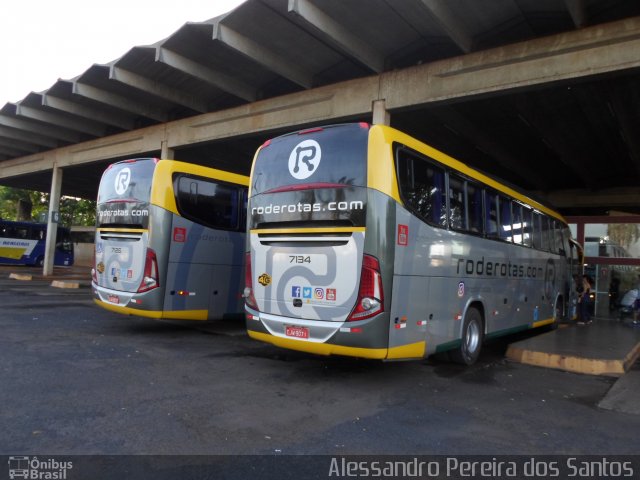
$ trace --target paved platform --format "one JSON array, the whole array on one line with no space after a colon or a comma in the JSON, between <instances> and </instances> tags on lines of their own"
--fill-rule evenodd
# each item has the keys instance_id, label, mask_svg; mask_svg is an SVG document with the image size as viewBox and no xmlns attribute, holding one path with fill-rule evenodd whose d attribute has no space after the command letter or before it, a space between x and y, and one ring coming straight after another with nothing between
<instances>
[{"instance_id":1,"label":"paved platform","mask_svg":"<svg viewBox=\"0 0 640 480\"><path fill-rule=\"evenodd\" d=\"M41 267L17 266L3 265L0 268L0 275L6 275L10 278L19 281L44 281L51 282L50 285L57 288L76 288L89 287L91 283L91 268L87 266L75 266L67 267L55 266L51 275L45 276L42 274L43 270Z\"/></svg>"},{"instance_id":2,"label":"paved platform","mask_svg":"<svg viewBox=\"0 0 640 480\"><path fill-rule=\"evenodd\" d=\"M640 327L631 325L629 319L623 322L606 319L595 319L590 325L571 324L550 332L511 344L507 351L507 357L511 360L527 364L579 373L594 375L621 376L629 370L640 354Z\"/></svg>"}]
</instances>

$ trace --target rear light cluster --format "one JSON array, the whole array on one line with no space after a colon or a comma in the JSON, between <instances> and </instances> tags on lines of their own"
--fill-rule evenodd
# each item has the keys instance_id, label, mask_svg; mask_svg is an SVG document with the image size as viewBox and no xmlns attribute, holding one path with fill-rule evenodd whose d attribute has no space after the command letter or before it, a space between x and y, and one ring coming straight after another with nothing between
<instances>
[{"instance_id":1,"label":"rear light cluster","mask_svg":"<svg viewBox=\"0 0 640 480\"><path fill-rule=\"evenodd\" d=\"M138 293L146 292L160 286L159 279L159 273L157 259L155 252L151 249L147 249L143 278L138 289Z\"/></svg>"},{"instance_id":2,"label":"rear light cluster","mask_svg":"<svg viewBox=\"0 0 640 480\"><path fill-rule=\"evenodd\" d=\"M92 278L93 281L96 285L98 282L97 275L96 256L95 247L94 245L93 254L93 259L92 264L93 266L91 270Z\"/></svg>"},{"instance_id":3,"label":"rear light cluster","mask_svg":"<svg viewBox=\"0 0 640 480\"><path fill-rule=\"evenodd\" d=\"M247 306L255 310L258 310L257 303L253 292L252 285L252 277L251 258L251 253L247 251L245 261L245 286L243 294Z\"/></svg>"},{"instance_id":4,"label":"rear light cluster","mask_svg":"<svg viewBox=\"0 0 640 480\"><path fill-rule=\"evenodd\" d=\"M347 321L355 321L362 320L373 317L384 310L384 299L382 279L379 262L375 257L364 254L357 302Z\"/></svg>"}]
</instances>

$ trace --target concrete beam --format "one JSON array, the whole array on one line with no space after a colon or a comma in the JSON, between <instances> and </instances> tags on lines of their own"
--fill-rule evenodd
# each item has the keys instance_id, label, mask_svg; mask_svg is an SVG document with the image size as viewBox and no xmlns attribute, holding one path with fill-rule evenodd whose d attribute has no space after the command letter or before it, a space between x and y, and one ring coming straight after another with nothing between
<instances>
[{"instance_id":1,"label":"concrete beam","mask_svg":"<svg viewBox=\"0 0 640 480\"><path fill-rule=\"evenodd\" d=\"M32 142L13 139L11 138L2 137L0 140L0 145L23 152L30 153L39 152L40 148Z\"/></svg>"},{"instance_id":2,"label":"concrete beam","mask_svg":"<svg viewBox=\"0 0 640 480\"><path fill-rule=\"evenodd\" d=\"M197 112L203 113L208 110L206 106L205 102L199 101L192 95L184 95L175 89L161 83L128 70L112 65L110 68L109 79L117 81L146 93L156 96L169 102L189 108Z\"/></svg>"},{"instance_id":3,"label":"concrete beam","mask_svg":"<svg viewBox=\"0 0 640 480\"><path fill-rule=\"evenodd\" d=\"M307 26L312 28L315 34L322 38L324 42L333 45L341 51L351 56L373 71L378 73L383 71L384 67L384 58L368 44L356 36L352 34L349 30L318 8L308 0L289 0L288 7L288 12L293 15Z\"/></svg>"},{"instance_id":4,"label":"concrete beam","mask_svg":"<svg viewBox=\"0 0 640 480\"><path fill-rule=\"evenodd\" d=\"M587 22L587 14L585 0L564 0L565 5L576 27L579 28L586 26Z\"/></svg>"},{"instance_id":5,"label":"concrete beam","mask_svg":"<svg viewBox=\"0 0 640 480\"><path fill-rule=\"evenodd\" d=\"M10 146L4 145L1 139L0 140L0 155L12 157L15 157L28 154L32 152L29 151L21 150L21 149Z\"/></svg>"},{"instance_id":6,"label":"concrete beam","mask_svg":"<svg viewBox=\"0 0 640 480\"><path fill-rule=\"evenodd\" d=\"M500 143L494 140L495 136L490 133L486 132L482 125L471 122L449 105L434 109L434 114L444 125L449 127L456 132L460 131L464 133L465 138L474 143L479 150L485 152L500 165L506 169L512 170L514 165L519 165L516 172L521 178L525 178L534 185L545 185L546 183L542 172L538 172L534 167L519 163L512 153L508 152Z\"/></svg>"},{"instance_id":7,"label":"concrete beam","mask_svg":"<svg viewBox=\"0 0 640 480\"><path fill-rule=\"evenodd\" d=\"M56 148L59 144L53 139L33 133L29 133L13 128L8 128L0 125L0 143L2 143L1 138L7 138L21 141L49 148Z\"/></svg>"},{"instance_id":8,"label":"concrete beam","mask_svg":"<svg viewBox=\"0 0 640 480\"><path fill-rule=\"evenodd\" d=\"M210 84L223 91L250 102L257 100L257 93L255 88L237 79L213 69L207 67L193 60L165 48L157 48L156 53L156 61L163 63L194 77Z\"/></svg>"},{"instance_id":9,"label":"concrete beam","mask_svg":"<svg viewBox=\"0 0 640 480\"><path fill-rule=\"evenodd\" d=\"M130 130L134 128L135 124L131 116L101 109L94 106L90 107L65 99L53 96L45 93L42 97L42 104L53 109L68 113L73 115L91 120L96 120L104 124L114 126L126 130Z\"/></svg>"},{"instance_id":10,"label":"concrete beam","mask_svg":"<svg viewBox=\"0 0 640 480\"><path fill-rule=\"evenodd\" d=\"M105 135L106 131L103 126L94 121L84 120L79 120L71 117L58 114L19 104L18 102L16 110L16 115L20 117L36 120L41 122L60 126L69 130L79 132L93 136L98 137Z\"/></svg>"},{"instance_id":11,"label":"concrete beam","mask_svg":"<svg viewBox=\"0 0 640 480\"><path fill-rule=\"evenodd\" d=\"M72 88L72 93L129 113L139 116L146 117L161 122L167 122L168 116L162 109L152 107L145 103L139 102L133 98L121 96L88 84L78 82L74 82Z\"/></svg>"},{"instance_id":12,"label":"concrete beam","mask_svg":"<svg viewBox=\"0 0 640 480\"><path fill-rule=\"evenodd\" d=\"M382 74L380 97L386 100L388 109L402 108L452 100L472 96L504 93L510 90L527 88L616 71L640 67L640 16L628 19L487 50Z\"/></svg>"},{"instance_id":13,"label":"concrete beam","mask_svg":"<svg viewBox=\"0 0 640 480\"><path fill-rule=\"evenodd\" d=\"M450 7L451 3L444 0L422 0L423 5L426 7L431 15L441 27L444 32L449 36L464 53L468 53L472 51L473 47L473 40L469 32L467 32L460 20L452 13Z\"/></svg>"},{"instance_id":14,"label":"concrete beam","mask_svg":"<svg viewBox=\"0 0 640 480\"><path fill-rule=\"evenodd\" d=\"M613 209L623 209L626 207L638 208L640 196L640 187L632 187L628 188L620 188L601 190L583 190L575 189L550 192L537 192L536 195L542 198L546 198L549 202L558 208L583 208L607 206Z\"/></svg>"},{"instance_id":15,"label":"concrete beam","mask_svg":"<svg viewBox=\"0 0 640 480\"><path fill-rule=\"evenodd\" d=\"M372 112L372 98L376 97L378 90L378 77L369 77L365 79L354 80L248 104L222 111L210 113L93 140L37 154L4 161L0 170L0 178L7 178L50 169L54 161L62 167L127 156L135 156L161 150L163 140L168 150L181 146L260 132L281 128L294 127L305 123L357 118L370 116Z\"/></svg>"},{"instance_id":16,"label":"concrete beam","mask_svg":"<svg viewBox=\"0 0 640 480\"><path fill-rule=\"evenodd\" d=\"M0 114L0 126L4 126L31 133L36 133L36 134L73 143L77 143L81 141L83 137L76 132L72 132L64 129L53 126L45 125L41 123L33 121Z\"/></svg>"},{"instance_id":17,"label":"concrete beam","mask_svg":"<svg viewBox=\"0 0 640 480\"><path fill-rule=\"evenodd\" d=\"M213 31L213 38L255 62L285 78L306 88L312 88L313 75L294 65L284 57L264 47L256 42L234 30L220 23L215 23Z\"/></svg>"}]
</instances>

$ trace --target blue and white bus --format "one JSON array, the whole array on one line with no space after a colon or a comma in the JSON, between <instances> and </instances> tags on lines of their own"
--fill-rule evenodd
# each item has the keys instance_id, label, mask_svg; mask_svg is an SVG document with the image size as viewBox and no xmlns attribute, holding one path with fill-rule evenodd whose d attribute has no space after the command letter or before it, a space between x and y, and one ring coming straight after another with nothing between
<instances>
[{"instance_id":1,"label":"blue and white bus","mask_svg":"<svg viewBox=\"0 0 640 480\"><path fill-rule=\"evenodd\" d=\"M559 213L512 188L391 127L361 123L308 129L272 139L258 149L252 167L248 208L248 231L245 290L248 334L255 339L286 348L325 355L332 354L381 359L419 358L446 351L453 360L467 365L477 361L483 339L549 325L568 315L571 298L571 269L577 257L567 224Z\"/></svg>"},{"instance_id":2,"label":"blue and white bus","mask_svg":"<svg viewBox=\"0 0 640 480\"><path fill-rule=\"evenodd\" d=\"M11 221L0 219L0 264L43 266L44 262L47 225L43 223L38 223ZM74 262L74 251L69 229L62 227L58 227L56 239L56 244L54 258L54 265L61 266L71 266Z\"/></svg>"}]
</instances>

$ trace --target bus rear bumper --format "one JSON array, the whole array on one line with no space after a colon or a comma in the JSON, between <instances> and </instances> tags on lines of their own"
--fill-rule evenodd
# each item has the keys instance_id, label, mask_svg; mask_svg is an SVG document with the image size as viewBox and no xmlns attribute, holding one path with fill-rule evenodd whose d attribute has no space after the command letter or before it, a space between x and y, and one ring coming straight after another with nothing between
<instances>
[{"instance_id":1,"label":"bus rear bumper","mask_svg":"<svg viewBox=\"0 0 640 480\"><path fill-rule=\"evenodd\" d=\"M95 303L105 309L120 314L137 316L158 319L183 320L193 320L204 321L208 319L208 310L148 310L137 308L135 297L138 294L107 289L99 286L92 282L92 289Z\"/></svg>"},{"instance_id":2,"label":"bus rear bumper","mask_svg":"<svg viewBox=\"0 0 640 480\"><path fill-rule=\"evenodd\" d=\"M388 357L388 348L371 348L333 343L337 337L345 334L350 328L345 322L306 320L262 313L246 307L247 321L247 332L251 338L283 348L325 356L337 355L373 359L384 359ZM292 336L294 334L302 337Z\"/></svg>"}]
</instances>

